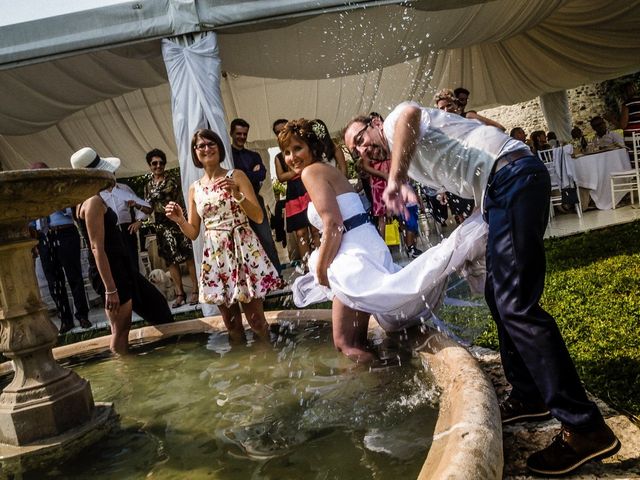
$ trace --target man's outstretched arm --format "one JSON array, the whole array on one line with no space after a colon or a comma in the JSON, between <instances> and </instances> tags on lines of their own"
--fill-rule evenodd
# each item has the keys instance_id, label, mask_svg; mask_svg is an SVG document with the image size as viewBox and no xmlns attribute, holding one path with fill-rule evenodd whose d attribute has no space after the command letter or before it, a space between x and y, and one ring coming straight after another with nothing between
<instances>
[{"instance_id":1,"label":"man's outstretched arm","mask_svg":"<svg viewBox=\"0 0 640 480\"><path fill-rule=\"evenodd\" d=\"M420 132L421 110L417 107L408 104L400 113L393 133L391 157L391 164L387 186L383 194L383 200L390 210L398 214L402 213L406 215L406 204L415 202L415 193L410 189L402 187L408 179L407 172L415 151Z\"/></svg>"}]
</instances>

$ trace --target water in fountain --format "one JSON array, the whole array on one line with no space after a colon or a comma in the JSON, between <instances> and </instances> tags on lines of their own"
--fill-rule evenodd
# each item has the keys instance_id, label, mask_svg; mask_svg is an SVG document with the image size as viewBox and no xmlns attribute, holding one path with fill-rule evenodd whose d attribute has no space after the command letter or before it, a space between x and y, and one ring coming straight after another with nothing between
<instances>
[{"instance_id":1,"label":"water in fountain","mask_svg":"<svg viewBox=\"0 0 640 480\"><path fill-rule=\"evenodd\" d=\"M144 349L129 358L82 361L73 369L90 380L97 399L114 401L122 419L122 430L111 435L70 462L45 475L40 471L24 478L82 478L103 479L128 478L211 478L215 476L229 478L387 478L392 475L404 478L415 478L425 458L437 415L435 407L437 396L418 360L404 362L403 366L375 370L357 366L337 353L332 346L330 326L309 325L283 337L276 347L255 343L230 349L225 332L187 336Z\"/></svg>"}]
</instances>

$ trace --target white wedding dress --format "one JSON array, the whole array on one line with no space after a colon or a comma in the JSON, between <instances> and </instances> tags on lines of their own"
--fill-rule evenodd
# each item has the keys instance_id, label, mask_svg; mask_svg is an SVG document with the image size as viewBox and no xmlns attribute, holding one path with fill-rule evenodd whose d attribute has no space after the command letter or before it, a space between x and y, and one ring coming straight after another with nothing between
<instances>
[{"instance_id":1,"label":"white wedding dress","mask_svg":"<svg viewBox=\"0 0 640 480\"><path fill-rule=\"evenodd\" d=\"M309 260L309 273L296 279L292 288L294 303L300 307L337 298L351 308L373 314L385 331L396 331L420 323L421 319L427 319L442 301L449 273L457 272L466 277L473 290L480 292L484 285L486 240L488 228L479 213L474 213L447 238L421 255L403 268L393 263L389 249L373 225L368 223L343 233L341 245L327 272L330 288L319 285L315 278L318 250L312 253ZM346 219L364 212L361 200L356 192L349 192L336 196L342 217ZM311 223L322 232L322 220L311 202L308 207L308 216Z\"/></svg>"}]
</instances>

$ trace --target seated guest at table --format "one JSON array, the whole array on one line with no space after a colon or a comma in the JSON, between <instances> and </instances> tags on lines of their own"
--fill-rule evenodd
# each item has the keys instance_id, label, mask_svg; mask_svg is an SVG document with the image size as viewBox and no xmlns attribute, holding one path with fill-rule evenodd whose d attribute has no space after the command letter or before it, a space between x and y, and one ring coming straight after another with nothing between
<instances>
[{"instance_id":1,"label":"seated guest at table","mask_svg":"<svg viewBox=\"0 0 640 480\"><path fill-rule=\"evenodd\" d=\"M582 130L576 126L571 130L572 144L574 148L574 153L585 153L587 149L588 142L584 136Z\"/></svg>"},{"instance_id":2,"label":"seated guest at table","mask_svg":"<svg viewBox=\"0 0 640 480\"><path fill-rule=\"evenodd\" d=\"M541 130L535 130L530 135L530 143L531 141L530 148L534 154L538 154L539 151L546 150L550 149L552 147L548 144L545 132Z\"/></svg>"},{"instance_id":3,"label":"seated guest at table","mask_svg":"<svg viewBox=\"0 0 640 480\"><path fill-rule=\"evenodd\" d=\"M611 132L608 130L606 122L602 116L595 116L590 120L590 124L596 134L591 143L594 150L610 149L617 148L624 148L624 140L622 136L615 132Z\"/></svg>"},{"instance_id":4,"label":"seated guest at table","mask_svg":"<svg viewBox=\"0 0 640 480\"><path fill-rule=\"evenodd\" d=\"M523 128L521 127L514 127L510 132L510 137L511 137L524 143L526 143L526 134Z\"/></svg>"}]
</instances>

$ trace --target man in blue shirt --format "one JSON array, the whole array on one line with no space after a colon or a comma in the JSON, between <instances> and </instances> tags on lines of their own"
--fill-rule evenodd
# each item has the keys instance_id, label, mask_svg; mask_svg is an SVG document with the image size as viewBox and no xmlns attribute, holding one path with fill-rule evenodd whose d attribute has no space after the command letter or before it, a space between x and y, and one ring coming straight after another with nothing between
<instances>
[{"instance_id":1,"label":"man in blue shirt","mask_svg":"<svg viewBox=\"0 0 640 480\"><path fill-rule=\"evenodd\" d=\"M280 273L281 267L271 231L268 218L263 199L259 194L262 183L266 177L266 169L259 154L244 147L247 140L248 133L250 126L244 119L236 118L230 123L230 133L232 141L232 152L234 167L244 172L249 179L252 185L263 212L263 219L262 223L258 224L250 220L250 225L256 233L259 238L266 253L273 264Z\"/></svg>"},{"instance_id":2,"label":"man in blue shirt","mask_svg":"<svg viewBox=\"0 0 640 480\"><path fill-rule=\"evenodd\" d=\"M37 252L40 258L51 296L55 303L61 323L60 334L66 333L74 327L74 320L67 293L65 281L65 275L71 289L75 307L75 318L79 321L81 328L89 328L93 325L88 319L89 308L85 290L80 258L81 246L79 233L74 223L72 208L66 209L54 212L48 216L37 220L31 225L35 230L38 241ZM49 168L46 164L42 162L33 163L32 168Z\"/></svg>"}]
</instances>

